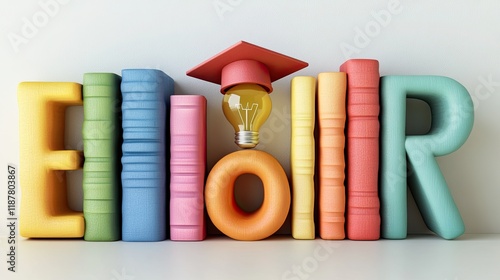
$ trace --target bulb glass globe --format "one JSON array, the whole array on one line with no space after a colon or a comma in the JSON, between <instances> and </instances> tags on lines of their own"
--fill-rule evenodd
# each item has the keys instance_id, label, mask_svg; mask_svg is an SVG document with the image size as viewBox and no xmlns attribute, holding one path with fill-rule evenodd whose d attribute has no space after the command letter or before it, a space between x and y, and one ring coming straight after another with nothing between
<instances>
[{"instance_id":1,"label":"bulb glass globe","mask_svg":"<svg viewBox=\"0 0 500 280\"><path fill-rule=\"evenodd\" d=\"M226 118L231 124L235 131L235 143L242 148L254 148L259 142L259 130L263 123L267 120L272 108L272 103L268 93L263 87L255 84L240 84L229 89L224 96L222 104L223 111Z\"/></svg>"}]
</instances>

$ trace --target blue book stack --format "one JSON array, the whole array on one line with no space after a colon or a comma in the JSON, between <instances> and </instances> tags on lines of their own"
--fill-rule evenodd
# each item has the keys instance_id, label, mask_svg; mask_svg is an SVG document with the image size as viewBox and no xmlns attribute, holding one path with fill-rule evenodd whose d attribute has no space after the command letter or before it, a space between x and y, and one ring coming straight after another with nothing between
<instances>
[{"instance_id":1,"label":"blue book stack","mask_svg":"<svg viewBox=\"0 0 500 280\"><path fill-rule=\"evenodd\" d=\"M170 96L174 91L174 80L160 70L146 69L123 69L121 88L123 100L122 105L123 123L122 168L122 240L127 241L159 241L167 238L168 217L167 212L167 193L166 185L169 180L169 172L165 162L169 159L169 135L165 125L169 123Z\"/></svg>"}]
</instances>

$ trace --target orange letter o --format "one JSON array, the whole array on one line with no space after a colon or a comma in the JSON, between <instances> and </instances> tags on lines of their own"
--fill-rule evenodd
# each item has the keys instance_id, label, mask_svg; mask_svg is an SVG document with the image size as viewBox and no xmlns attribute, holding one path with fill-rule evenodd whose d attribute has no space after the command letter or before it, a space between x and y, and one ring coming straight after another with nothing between
<instances>
[{"instance_id":1,"label":"orange letter o","mask_svg":"<svg viewBox=\"0 0 500 280\"><path fill-rule=\"evenodd\" d=\"M233 239L242 240L260 240L268 237L277 231L285 221L290 207L290 190L286 175L282 167L276 159L267 153L256 150L241 150L227 155L216 163L207 178L205 193L205 199L208 215L216 227L222 232ZM241 174L254 174L263 181L264 197L261 207L254 212L248 213L242 210L237 204L234 197L234 182Z\"/></svg>"}]
</instances>

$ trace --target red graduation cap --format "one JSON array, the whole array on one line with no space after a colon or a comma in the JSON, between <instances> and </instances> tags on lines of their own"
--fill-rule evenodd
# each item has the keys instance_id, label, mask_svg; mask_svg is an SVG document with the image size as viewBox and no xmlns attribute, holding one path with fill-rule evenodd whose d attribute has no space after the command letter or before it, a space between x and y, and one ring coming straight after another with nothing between
<instances>
[{"instance_id":1,"label":"red graduation cap","mask_svg":"<svg viewBox=\"0 0 500 280\"><path fill-rule=\"evenodd\" d=\"M225 94L228 89L235 85L245 83L257 84L265 88L268 93L272 92L271 82L275 81L301 69L309 65L307 63L279 53L242 41L241 41L186 72L188 76L194 77L221 85L221 93Z\"/></svg>"}]
</instances>

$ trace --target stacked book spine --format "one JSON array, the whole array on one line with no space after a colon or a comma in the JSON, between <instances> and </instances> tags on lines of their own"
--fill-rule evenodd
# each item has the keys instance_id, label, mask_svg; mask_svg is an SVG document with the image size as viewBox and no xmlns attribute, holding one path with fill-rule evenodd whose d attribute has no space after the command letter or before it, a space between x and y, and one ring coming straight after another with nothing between
<instances>
[{"instance_id":1,"label":"stacked book spine","mask_svg":"<svg viewBox=\"0 0 500 280\"><path fill-rule=\"evenodd\" d=\"M121 96L120 89L121 77L111 73L85 73L83 80L84 119L82 131L85 161L83 168L83 182L84 198L83 209L85 220L85 232L84 239L90 241L112 241L121 239L121 183L120 176L121 166L120 162L122 137L121 123Z\"/></svg>"},{"instance_id":2,"label":"stacked book spine","mask_svg":"<svg viewBox=\"0 0 500 280\"><path fill-rule=\"evenodd\" d=\"M314 211L314 198L315 148L314 132L315 122L316 79L317 78L308 76L299 76L293 78L291 82L291 154L292 190L292 236L296 239L315 239Z\"/></svg>"},{"instance_id":3,"label":"stacked book spine","mask_svg":"<svg viewBox=\"0 0 500 280\"><path fill-rule=\"evenodd\" d=\"M167 183L169 179L167 163L169 156L169 131L167 127L169 115L169 106L170 96L174 91L173 79L161 71L146 69L124 69L122 73L121 89L123 98L122 109L123 118L122 173L122 187L123 191L122 206L123 221L122 226L122 240L127 241L159 241L167 238L167 226L168 222L167 207Z\"/></svg>"},{"instance_id":4,"label":"stacked book spine","mask_svg":"<svg viewBox=\"0 0 500 280\"><path fill-rule=\"evenodd\" d=\"M347 74L347 156L346 160L347 166L347 224L346 229L348 238L355 240L375 240L380 238L380 205L378 195L379 137L379 122L378 118L380 110L379 101L379 64L377 60L361 59L351 59L341 65L340 70Z\"/></svg>"},{"instance_id":5,"label":"stacked book spine","mask_svg":"<svg viewBox=\"0 0 500 280\"><path fill-rule=\"evenodd\" d=\"M206 169L206 97L199 95L172 95L171 101L170 134L171 134L170 147L170 236L171 240L199 241L204 239L206 235L204 213L204 189Z\"/></svg>"},{"instance_id":6,"label":"stacked book spine","mask_svg":"<svg viewBox=\"0 0 500 280\"><path fill-rule=\"evenodd\" d=\"M318 157L318 173L319 230L319 234L322 239L345 239L345 233L344 228L345 224L345 187L344 183L345 175L345 159L344 155L345 141L345 136L344 131L346 119L346 74L342 72L325 72L318 75L317 115L318 123L319 144Z\"/></svg>"}]
</instances>

